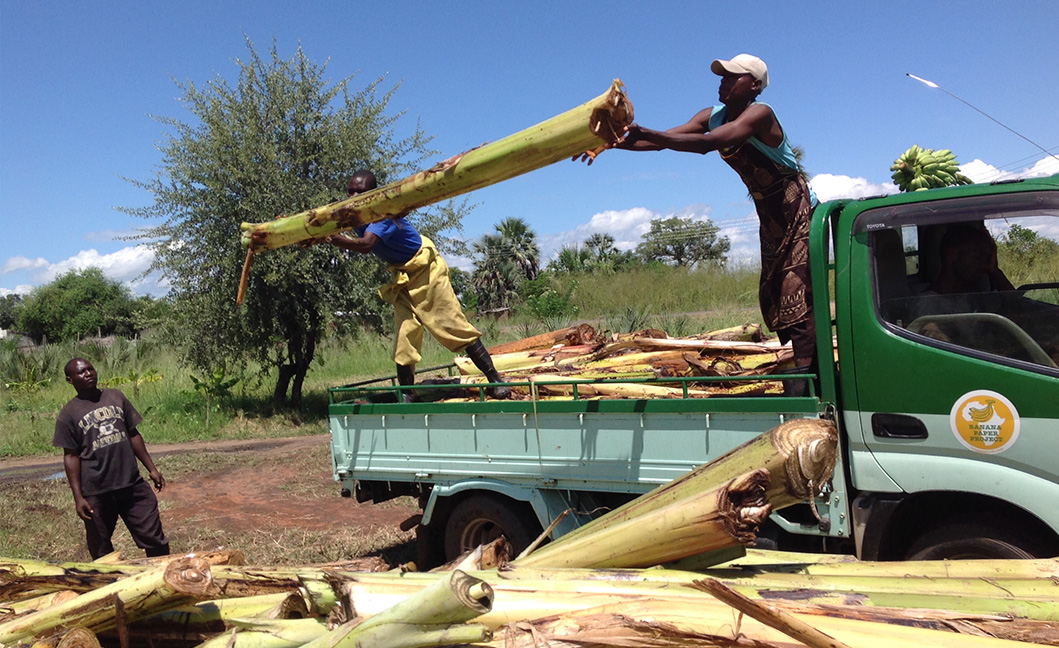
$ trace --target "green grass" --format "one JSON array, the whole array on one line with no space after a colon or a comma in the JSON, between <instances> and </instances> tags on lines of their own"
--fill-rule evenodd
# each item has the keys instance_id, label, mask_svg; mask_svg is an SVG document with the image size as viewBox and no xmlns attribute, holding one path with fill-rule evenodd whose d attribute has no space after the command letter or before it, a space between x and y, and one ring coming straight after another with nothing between
<instances>
[{"instance_id":1,"label":"green grass","mask_svg":"<svg viewBox=\"0 0 1059 648\"><path fill-rule=\"evenodd\" d=\"M695 313L717 309L757 308L757 272L751 269L739 267L728 269L705 268L689 271L685 268L662 267L658 268L643 267L615 274L582 275L574 278L578 284L571 297L582 317L598 317L632 308L654 315L669 313Z\"/></svg>"},{"instance_id":2,"label":"green grass","mask_svg":"<svg viewBox=\"0 0 1059 648\"><path fill-rule=\"evenodd\" d=\"M1006 250L1002 247L999 252L999 266L1014 286L1037 283L1050 283L1059 281L1059 256L1043 257L1037 257L1030 260L1024 260L1018 259L1006 253Z\"/></svg>"},{"instance_id":3,"label":"green grass","mask_svg":"<svg viewBox=\"0 0 1059 648\"><path fill-rule=\"evenodd\" d=\"M56 454L51 442L56 413L74 393L62 375L61 365L73 355L84 355L96 365L102 381L115 376L155 371L163 377L156 383L118 385L145 417L140 429L148 443L176 443L197 440L263 438L326 433L327 388L394 374L391 337L363 333L355 340L328 338L321 342L303 389L303 405L300 409L276 408L271 399L276 374L245 374L231 390L231 396L212 404L207 427L205 399L194 391L189 370L181 364L177 352L148 338L132 343L123 341L110 348L50 345L28 357L13 355L9 347L0 347L0 384L13 383L15 387L0 390L0 457ZM577 313L545 320L517 313L500 322L486 317L473 322L482 330L486 346L514 340L585 321L604 332L622 333L649 327L661 329L677 337L761 320L757 304L758 274L755 268L736 266L727 268L706 268L640 267L621 273L559 277L562 291L576 280L570 299ZM1059 259L1043 258L1021 261L1001 255L1000 264L1014 284L1053 281L1059 276ZM450 364L453 355L427 335L420 368Z\"/></svg>"},{"instance_id":4,"label":"green grass","mask_svg":"<svg viewBox=\"0 0 1059 648\"><path fill-rule=\"evenodd\" d=\"M283 437L326 432L327 388L394 373L391 351L392 340L379 336L364 336L353 344L329 338L321 344L303 389L303 405L300 409L277 408L272 401L274 373L258 378L248 375L231 389L230 397L213 401L207 427L205 398L195 391L188 369L181 367L173 351L157 347L142 362L162 375L162 380L137 386L130 384L118 385L144 417L139 429L149 444L210 440ZM58 454L51 444L57 412L74 394L72 387L66 383L60 365L53 367L48 383L33 389L0 389L0 457ZM66 353L83 355L96 365L101 383L111 376L104 367L112 365L107 349L93 348L82 354L70 348ZM429 337L424 346L423 367L452 362L452 355Z\"/></svg>"},{"instance_id":5,"label":"green grass","mask_svg":"<svg viewBox=\"0 0 1059 648\"><path fill-rule=\"evenodd\" d=\"M140 430L149 444L208 440L282 437L327 432L327 389L332 387L394 374L391 337L363 333L355 340L328 338L321 342L303 388L303 405L300 409L276 408L271 399L276 374L257 375L248 371L230 391L230 397L213 401L207 426L205 398L194 390L189 369L181 365L177 352L149 338L132 343L123 340L111 347L50 345L28 357L12 355L8 349L0 360L1 382L18 382L17 388L0 389L0 457L58 454L51 444L56 413L75 394L62 375L62 364L75 355L85 356L98 368L101 383L111 378L156 372L162 379L138 385L130 380L116 386L124 391L144 417ZM571 296L579 311L567 320L544 320L518 315L501 323L485 317L476 322L487 345L511 341L585 320L610 333L649 327L660 328L678 336L759 320L756 308L756 272L744 269L687 271L681 268L644 268L625 273L581 276ZM427 335L419 368L451 364L452 354Z\"/></svg>"}]
</instances>

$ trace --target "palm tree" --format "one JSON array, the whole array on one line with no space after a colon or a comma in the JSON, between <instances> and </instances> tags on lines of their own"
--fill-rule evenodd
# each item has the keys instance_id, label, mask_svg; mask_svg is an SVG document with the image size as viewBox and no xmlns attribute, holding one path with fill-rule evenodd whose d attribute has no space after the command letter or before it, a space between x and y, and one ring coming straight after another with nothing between
<instances>
[{"instance_id":1,"label":"palm tree","mask_svg":"<svg viewBox=\"0 0 1059 648\"><path fill-rule=\"evenodd\" d=\"M536 279L540 271L540 252L536 242L536 235L524 220L517 218L507 218L495 226L496 233L483 235L481 239L473 245L473 252L477 257L472 280L480 305L488 309L509 306L524 281Z\"/></svg>"},{"instance_id":2,"label":"palm tree","mask_svg":"<svg viewBox=\"0 0 1059 648\"><path fill-rule=\"evenodd\" d=\"M591 261L592 265L604 270L611 267L614 258L618 253L613 236L605 233L595 233L585 241L585 247L594 257Z\"/></svg>"},{"instance_id":3,"label":"palm tree","mask_svg":"<svg viewBox=\"0 0 1059 648\"><path fill-rule=\"evenodd\" d=\"M549 263L549 268L555 272L566 273L577 273L586 271L587 267L591 261L591 253L588 248L578 245L565 245L558 253L555 259Z\"/></svg>"},{"instance_id":4,"label":"palm tree","mask_svg":"<svg viewBox=\"0 0 1059 648\"><path fill-rule=\"evenodd\" d=\"M502 221L496 226L496 230L500 236L506 253L512 258L520 269L525 279L534 279L539 275L540 252L536 242L536 235L523 219L512 217Z\"/></svg>"},{"instance_id":5,"label":"palm tree","mask_svg":"<svg viewBox=\"0 0 1059 648\"><path fill-rule=\"evenodd\" d=\"M472 274L472 282L479 306L485 309L502 308L510 305L511 298L517 291L519 271L511 256L506 250L506 245L502 236L486 234L473 247L473 254L479 257L475 263L475 268Z\"/></svg>"}]
</instances>

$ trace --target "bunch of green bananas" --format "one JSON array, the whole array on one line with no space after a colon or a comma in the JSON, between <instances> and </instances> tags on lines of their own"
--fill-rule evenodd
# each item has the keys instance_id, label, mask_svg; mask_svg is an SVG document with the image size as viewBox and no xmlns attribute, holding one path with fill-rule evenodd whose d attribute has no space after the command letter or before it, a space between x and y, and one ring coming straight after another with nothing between
<instances>
[{"instance_id":1,"label":"bunch of green bananas","mask_svg":"<svg viewBox=\"0 0 1059 648\"><path fill-rule=\"evenodd\" d=\"M947 149L942 150L924 149L918 145L914 145L895 160L891 168L893 182L904 192L908 192L941 187L971 184L971 180L959 172L959 166L953 153Z\"/></svg>"}]
</instances>

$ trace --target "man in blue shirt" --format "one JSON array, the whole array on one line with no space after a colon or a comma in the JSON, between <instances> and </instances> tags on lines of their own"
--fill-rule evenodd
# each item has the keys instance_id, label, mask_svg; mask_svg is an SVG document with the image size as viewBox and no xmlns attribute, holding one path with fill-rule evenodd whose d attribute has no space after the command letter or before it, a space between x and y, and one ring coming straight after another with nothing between
<instances>
[{"instance_id":1,"label":"man in blue shirt","mask_svg":"<svg viewBox=\"0 0 1059 648\"><path fill-rule=\"evenodd\" d=\"M488 352L480 340L481 334L466 318L450 282L448 267L431 240L420 234L405 218L386 219L355 229L357 239L338 233L324 240L344 249L359 253L374 254L388 263L394 280L379 290L380 297L394 305L396 330L394 357L398 380L401 385L414 385L415 366L421 358L424 327L444 346L455 353L465 352L490 383L502 382ZM352 196L377 188L377 181L373 173L361 169L348 180L348 195ZM510 397L510 386L500 385L486 390L491 397L502 399Z\"/></svg>"}]
</instances>

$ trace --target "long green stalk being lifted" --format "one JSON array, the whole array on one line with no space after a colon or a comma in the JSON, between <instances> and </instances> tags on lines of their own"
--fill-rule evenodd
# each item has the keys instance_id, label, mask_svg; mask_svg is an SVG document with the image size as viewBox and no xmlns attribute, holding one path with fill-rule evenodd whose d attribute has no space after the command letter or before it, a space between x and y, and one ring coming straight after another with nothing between
<instances>
[{"instance_id":1,"label":"long green stalk being lifted","mask_svg":"<svg viewBox=\"0 0 1059 648\"><path fill-rule=\"evenodd\" d=\"M399 217L413 210L487 186L584 153L593 157L619 139L633 119L633 108L620 81L616 79L607 91L591 101L517 133L454 156L426 170L348 199L263 223L242 223L241 243L248 251L238 300L241 304L250 261L255 252L279 247L353 228L390 217Z\"/></svg>"}]
</instances>

